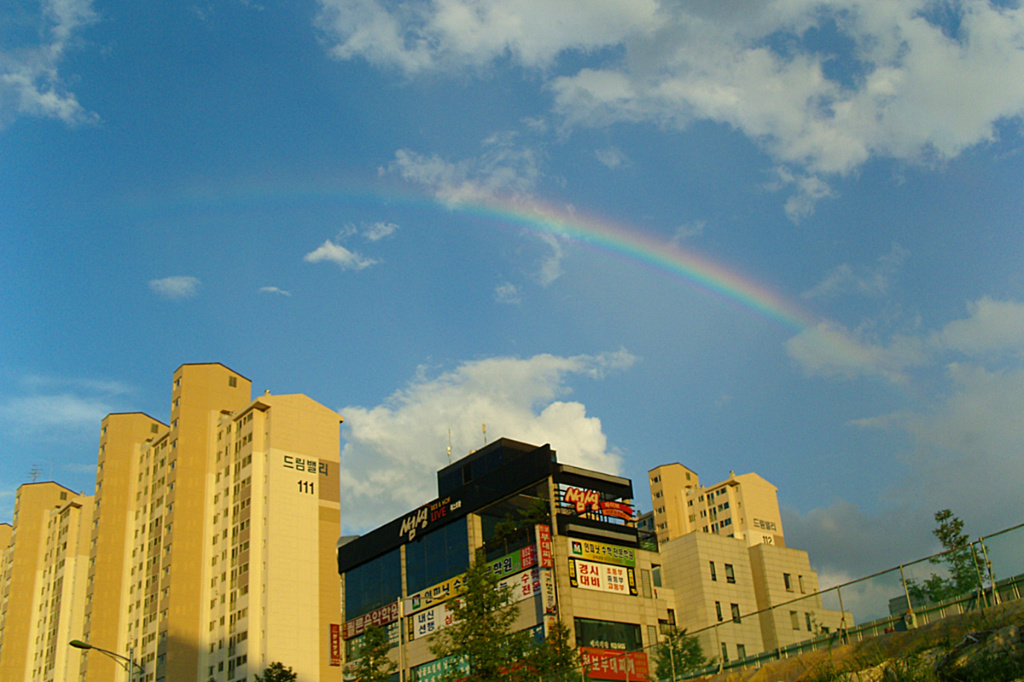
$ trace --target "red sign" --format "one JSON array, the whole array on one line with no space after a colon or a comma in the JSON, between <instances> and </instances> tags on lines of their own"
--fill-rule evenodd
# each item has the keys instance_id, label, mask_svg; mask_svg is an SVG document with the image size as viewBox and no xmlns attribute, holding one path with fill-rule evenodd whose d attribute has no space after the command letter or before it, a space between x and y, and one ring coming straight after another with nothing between
<instances>
[{"instance_id":1,"label":"red sign","mask_svg":"<svg viewBox=\"0 0 1024 682\"><path fill-rule=\"evenodd\" d=\"M382 626L387 625L398 620L399 614L399 608L397 602L392 602L382 607L363 615L348 621L344 625L344 639L348 640L361 634L370 626Z\"/></svg>"},{"instance_id":2,"label":"red sign","mask_svg":"<svg viewBox=\"0 0 1024 682\"><path fill-rule=\"evenodd\" d=\"M601 499L598 491L569 487L562 493L562 503L574 509L575 513L580 515L590 512L596 513L606 516L612 516L629 521L634 519L633 507L627 503Z\"/></svg>"},{"instance_id":3,"label":"red sign","mask_svg":"<svg viewBox=\"0 0 1024 682\"><path fill-rule=\"evenodd\" d=\"M538 564L541 568L553 568L554 564L553 550L551 536L551 530L549 526L541 524L536 526L537 530Z\"/></svg>"},{"instance_id":4,"label":"red sign","mask_svg":"<svg viewBox=\"0 0 1024 682\"><path fill-rule=\"evenodd\" d=\"M340 624L330 624L330 666L341 666L341 647Z\"/></svg>"},{"instance_id":5,"label":"red sign","mask_svg":"<svg viewBox=\"0 0 1024 682\"><path fill-rule=\"evenodd\" d=\"M649 682L648 656L642 651L630 652L588 647L580 647L582 662L587 678L594 679L639 682Z\"/></svg>"}]
</instances>

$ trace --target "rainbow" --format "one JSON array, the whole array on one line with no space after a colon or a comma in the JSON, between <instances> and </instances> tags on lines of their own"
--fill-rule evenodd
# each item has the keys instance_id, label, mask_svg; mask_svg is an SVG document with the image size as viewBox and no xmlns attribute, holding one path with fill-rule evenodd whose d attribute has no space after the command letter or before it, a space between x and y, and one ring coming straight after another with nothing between
<instances>
[{"instance_id":1,"label":"rainbow","mask_svg":"<svg viewBox=\"0 0 1024 682\"><path fill-rule=\"evenodd\" d=\"M450 203L429 194L411 192L407 186L382 188L368 185L365 180L330 178L302 181L265 178L251 180L227 190L222 186L204 184L182 187L177 196L165 198L180 210L182 201L199 211L213 206L226 207L257 201L277 203L294 203L305 199L322 200L342 199L371 204L428 205L505 226L515 226L538 235L548 235L614 255L636 264L649 266L710 294L798 332L814 327L818 324L815 317L769 288L719 263L627 225L620 224L573 209L557 207L534 199L526 200L494 196ZM127 201L136 208L151 212L155 207L153 197L136 197Z\"/></svg>"},{"instance_id":2,"label":"rainbow","mask_svg":"<svg viewBox=\"0 0 1024 682\"><path fill-rule=\"evenodd\" d=\"M798 306L775 293L770 289L711 260L634 229L572 210L561 209L534 201L486 200L469 203L443 204L451 210L522 227L526 230L592 246L600 250L614 253L636 263L648 265L685 281L701 289L800 332L815 325L814 318Z\"/></svg>"}]
</instances>

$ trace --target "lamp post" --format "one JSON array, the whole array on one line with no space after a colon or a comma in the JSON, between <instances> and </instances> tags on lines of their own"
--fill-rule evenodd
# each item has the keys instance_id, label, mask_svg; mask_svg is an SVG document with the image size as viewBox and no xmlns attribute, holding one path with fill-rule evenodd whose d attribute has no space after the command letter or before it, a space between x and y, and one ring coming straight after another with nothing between
<instances>
[{"instance_id":1,"label":"lamp post","mask_svg":"<svg viewBox=\"0 0 1024 682\"><path fill-rule=\"evenodd\" d=\"M128 673L129 682L133 682L135 669L137 668L139 672L145 672L141 664L135 662L134 657L134 647L129 647L129 656L125 656L90 644L81 640L73 640L69 642L70 647L86 650L94 650L104 654L118 662Z\"/></svg>"}]
</instances>

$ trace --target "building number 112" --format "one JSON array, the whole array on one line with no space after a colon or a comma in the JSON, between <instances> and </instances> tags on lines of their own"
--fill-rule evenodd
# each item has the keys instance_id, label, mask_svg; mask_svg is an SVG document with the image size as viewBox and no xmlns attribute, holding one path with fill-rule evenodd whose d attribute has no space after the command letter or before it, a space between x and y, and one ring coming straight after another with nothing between
<instances>
[{"instance_id":1,"label":"building number 112","mask_svg":"<svg viewBox=\"0 0 1024 682\"><path fill-rule=\"evenodd\" d=\"M299 492L313 494L314 492L314 483L307 481L298 481Z\"/></svg>"}]
</instances>

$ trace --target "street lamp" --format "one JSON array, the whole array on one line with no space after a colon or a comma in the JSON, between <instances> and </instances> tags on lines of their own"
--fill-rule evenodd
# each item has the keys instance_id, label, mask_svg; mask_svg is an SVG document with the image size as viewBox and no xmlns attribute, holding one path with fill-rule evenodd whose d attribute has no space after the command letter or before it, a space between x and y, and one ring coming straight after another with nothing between
<instances>
[{"instance_id":1,"label":"street lamp","mask_svg":"<svg viewBox=\"0 0 1024 682\"><path fill-rule=\"evenodd\" d=\"M134 657L134 649L129 647L129 657L92 645L87 642L80 640L73 640L68 643L71 647L86 650L94 650L104 654L118 662L128 673L129 681L130 682L134 679L133 671L137 668L139 672L145 672L141 664L135 662Z\"/></svg>"}]
</instances>

